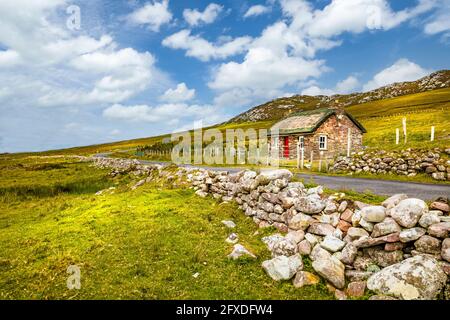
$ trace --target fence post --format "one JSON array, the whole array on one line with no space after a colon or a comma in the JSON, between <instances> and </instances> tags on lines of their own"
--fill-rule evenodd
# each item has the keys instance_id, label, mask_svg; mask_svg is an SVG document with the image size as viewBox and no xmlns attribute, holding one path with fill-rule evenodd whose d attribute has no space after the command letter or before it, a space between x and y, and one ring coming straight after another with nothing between
<instances>
[{"instance_id":1,"label":"fence post","mask_svg":"<svg viewBox=\"0 0 450 320\"><path fill-rule=\"evenodd\" d=\"M322 172L322 163L323 151L320 151L319 162L319 172Z\"/></svg>"},{"instance_id":2,"label":"fence post","mask_svg":"<svg viewBox=\"0 0 450 320\"><path fill-rule=\"evenodd\" d=\"M304 167L304 147L302 147L301 150L301 168L303 171Z\"/></svg>"},{"instance_id":3,"label":"fence post","mask_svg":"<svg viewBox=\"0 0 450 320\"><path fill-rule=\"evenodd\" d=\"M405 145L407 142L407 131L406 122L406 118L405 116L402 120L403 125L404 141Z\"/></svg>"},{"instance_id":4,"label":"fence post","mask_svg":"<svg viewBox=\"0 0 450 320\"><path fill-rule=\"evenodd\" d=\"M431 126L431 134L430 141L434 141L435 133L435 126Z\"/></svg>"},{"instance_id":5,"label":"fence post","mask_svg":"<svg viewBox=\"0 0 450 320\"><path fill-rule=\"evenodd\" d=\"M301 144L297 143L297 169L301 168L300 167L300 145Z\"/></svg>"},{"instance_id":6,"label":"fence post","mask_svg":"<svg viewBox=\"0 0 450 320\"><path fill-rule=\"evenodd\" d=\"M399 143L400 134L399 133L399 128L396 128L396 145L400 144Z\"/></svg>"},{"instance_id":7,"label":"fence post","mask_svg":"<svg viewBox=\"0 0 450 320\"><path fill-rule=\"evenodd\" d=\"M311 150L310 159L310 171L312 171L313 167L313 150Z\"/></svg>"}]
</instances>

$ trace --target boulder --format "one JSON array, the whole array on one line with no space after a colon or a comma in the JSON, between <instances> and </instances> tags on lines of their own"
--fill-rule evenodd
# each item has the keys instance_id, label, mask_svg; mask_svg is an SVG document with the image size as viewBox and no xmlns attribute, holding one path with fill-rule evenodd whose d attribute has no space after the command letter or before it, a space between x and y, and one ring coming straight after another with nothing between
<instances>
[{"instance_id":1,"label":"boulder","mask_svg":"<svg viewBox=\"0 0 450 320\"><path fill-rule=\"evenodd\" d=\"M396 223L394 219L390 218L386 218L383 222L375 224L371 236L374 238L394 233L400 232L401 230L400 226Z\"/></svg>"},{"instance_id":2,"label":"boulder","mask_svg":"<svg viewBox=\"0 0 450 320\"><path fill-rule=\"evenodd\" d=\"M343 201L339 204L338 211L338 212L342 213L347 209L348 203L347 201Z\"/></svg>"},{"instance_id":3,"label":"boulder","mask_svg":"<svg viewBox=\"0 0 450 320\"><path fill-rule=\"evenodd\" d=\"M411 228L415 226L418 222L421 217L424 213L428 212L428 207L426 203L422 200L413 198L411 198L400 201L399 204L392 208L390 213L392 218L401 226L407 228Z\"/></svg>"},{"instance_id":4,"label":"boulder","mask_svg":"<svg viewBox=\"0 0 450 320\"><path fill-rule=\"evenodd\" d=\"M431 225L428 229L428 234L435 237L442 238L446 238L449 236L450 228L450 222L442 222L435 224Z\"/></svg>"},{"instance_id":5,"label":"boulder","mask_svg":"<svg viewBox=\"0 0 450 320\"><path fill-rule=\"evenodd\" d=\"M449 204L440 201L436 201L432 203L431 202L430 209L433 210L437 210L448 213L450 210L450 208Z\"/></svg>"},{"instance_id":6,"label":"boulder","mask_svg":"<svg viewBox=\"0 0 450 320\"><path fill-rule=\"evenodd\" d=\"M292 278L297 272L303 268L302 260L300 255L297 254L289 257L285 256L281 256L274 258L270 260L267 260L262 263L262 267L271 278L276 281L284 280L288 280Z\"/></svg>"},{"instance_id":7,"label":"boulder","mask_svg":"<svg viewBox=\"0 0 450 320\"><path fill-rule=\"evenodd\" d=\"M416 228L406 229L402 230L399 235L399 237L400 241L404 243L417 240L418 239L424 235L425 235L426 231L425 229L418 227L414 227Z\"/></svg>"},{"instance_id":8,"label":"boulder","mask_svg":"<svg viewBox=\"0 0 450 320\"><path fill-rule=\"evenodd\" d=\"M428 300L435 299L446 283L447 277L435 259L419 255L388 267L376 273L369 278L367 282L367 288L381 294L392 295L407 300L417 299L424 300Z\"/></svg>"},{"instance_id":9,"label":"boulder","mask_svg":"<svg viewBox=\"0 0 450 320\"><path fill-rule=\"evenodd\" d=\"M336 252L341 250L346 244L345 242L339 239L332 235L327 235L320 244L322 248L323 248L331 252Z\"/></svg>"},{"instance_id":10,"label":"boulder","mask_svg":"<svg viewBox=\"0 0 450 320\"><path fill-rule=\"evenodd\" d=\"M369 236L368 232L365 230L361 228L352 227L348 229L347 234L348 235L353 239L361 238L361 237L365 236Z\"/></svg>"},{"instance_id":11,"label":"boulder","mask_svg":"<svg viewBox=\"0 0 450 320\"><path fill-rule=\"evenodd\" d=\"M296 210L303 213L310 214L316 214L322 212L322 211L325 207L325 203L318 195L314 194L306 196L297 198L294 205Z\"/></svg>"},{"instance_id":12,"label":"boulder","mask_svg":"<svg viewBox=\"0 0 450 320\"><path fill-rule=\"evenodd\" d=\"M381 248L377 247L372 247L374 248L369 248L365 249L365 252L371 259L375 264L381 267L386 267L397 263L403 260L403 253L401 250L388 252L389 251L385 251Z\"/></svg>"},{"instance_id":13,"label":"boulder","mask_svg":"<svg viewBox=\"0 0 450 320\"><path fill-rule=\"evenodd\" d=\"M306 230L313 223L317 221L310 216L302 213L299 213L295 215L288 221L288 225L290 229L297 230Z\"/></svg>"},{"instance_id":14,"label":"boulder","mask_svg":"<svg viewBox=\"0 0 450 320\"><path fill-rule=\"evenodd\" d=\"M315 285L319 283L320 282L320 278L312 273L305 271L299 271L293 280L293 284L295 288L300 288L307 285Z\"/></svg>"},{"instance_id":15,"label":"boulder","mask_svg":"<svg viewBox=\"0 0 450 320\"><path fill-rule=\"evenodd\" d=\"M348 285L346 292L348 296L353 297L360 297L364 296L366 286L366 282L364 281L356 281L354 282L350 282Z\"/></svg>"},{"instance_id":16,"label":"boulder","mask_svg":"<svg viewBox=\"0 0 450 320\"><path fill-rule=\"evenodd\" d=\"M283 238L273 244L272 249L272 254L274 257L279 256L292 256L296 254L297 252L297 243L286 238Z\"/></svg>"},{"instance_id":17,"label":"boulder","mask_svg":"<svg viewBox=\"0 0 450 320\"><path fill-rule=\"evenodd\" d=\"M314 261L315 260L327 258L331 257L331 254L326 250L321 247L320 244L316 244L313 248L310 255L310 259Z\"/></svg>"},{"instance_id":18,"label":"boulder","mask_svg":"<svg viewBox=\"0 0 450 320\"><path fill-rule=\"evenodd\" d=\"M292 174L289 170L285 169L279 169L275 170L266 170L262 172L256 177L256 181L258 182L258 185L266 185L270 183L271 181L284 178L288 180L290 180L291 179L293 175Z\"/></svg>"},{"instance_id":19,"label":"boulder","mask_svg":"<svg viewBox=\"0 0 450 320\"><path fill-rule=\"evenodd\" d=\"M344 275L345 267L343 263L333 257L329 257L325 258L324 257L313 261L312 266L315 271L320 275L333 284L336 288L341 289L345 286L345 273Z\"/></svg>"},{"instance_id":20,"label":"boulder","mask_svg":"<svg viewBox=\"0 0 450 320\"><path fill-rule=\"evenodd\" d=\"M353 211L347 208L348 209L345 209L341 215L340 219L341 219L349 223L353 223L352 222Z\"/></svg>"},{"instance_id":21,"label":"boulder","mask_svg":"<svg viewBox=\"0 0 450 320\"><path fill-rule=\"evenodd\" d=\"M395 194L384 201L383 200L382 205L388 209L389 209L395 206L401 201L406 199L409 197L405 194Z\"/></svg>"},{"instance_id":22,"label":"boulder","mask_svg":"<svg viewBox=\"0 0 450 320\"><path fill-rule=\"evenodd\" d=\"M334 228L332 225L324 223L313 223L308 229L307 231L310 233L321 236L332 235L335 229Z\"/></svg>"},{"instance_id":23,"label":"boulder","mask_svg":"<svg viewBox=\"0 0 450 320\"><path fill-rule=\"evenodd\" d=\"M428 235L424 235L416 241L415 241L414 245L417 251L429 254L437 254L440 252L441 248L441 241L438 239Z\"/></svg>"},{"instance_id":24,"label":"boulder","mask_svg":"<svg viewBox=\"0 0 450 320\"><path fill-rule=\"evenodd\" d=\"M349 244L346 244L341 253L341 259L340 259L344 264L349 265L353 264L354 261L356 257L357 253L358 250L356 246L351 243L347 243Z\"/></svg>"},{"instance_id":25,"label":"boulder","mask_svg":"<svg viewBox=\"0 0 450 320\"><path fill-rule=\"evenodd\" d=\"M361 209L361 213L362 219L363 219L368 222L378 223L383 221L385 219L386 215L385 211L386 211L385 207L381 206L368 206Z\"/></svg>"},{"instance_id":26,"label":"boulder","mask_svg":"<svg viewBox=\"0 0 450 320\"><path fill-rule=\"evenodd\" d=\"M289 240L296 244L298 244L303 240L305 235L304 231L300 230L296 231L292 231L288 232L288 233L285 237L286 240Z\"/></svg>"},{"instance_id":27,"label":"boulder","mask_svg":"<svg viewBox=\"0 0 450 320\"><path fill-rule=\"evenodd\" d=\"M306 240L302 240L298 245L298 253L302 255L309 255L311 252L312 248L311 244L308 240L304 239Z\"/></svg>"},{"instance_id":28,"label":"boulder","mask_svg":"<svg viewBox=\"0 0 450 320\"><path fill-rule=\"evenodd\" d=\"M431 211L427 213L425 213L423 214L419 221L419 225L424 228L427 228L432 225L440 222L440 218L439 217L435 212Z\"/></svg>"}]
</instances>

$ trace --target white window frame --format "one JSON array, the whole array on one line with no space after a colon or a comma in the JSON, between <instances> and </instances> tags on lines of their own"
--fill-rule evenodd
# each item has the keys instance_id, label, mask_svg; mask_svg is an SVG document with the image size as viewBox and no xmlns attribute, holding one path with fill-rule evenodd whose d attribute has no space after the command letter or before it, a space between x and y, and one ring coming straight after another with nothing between
<instances>
[{"instance_id":1,"label":"white window frame","mask_svg":"<svg viewBox=\"0 0 450 320\"><path fill-rule=\"evenodd\" d=\"M298 142L299 146L300 149L304 148L304 144L305 140L304 141L304 136L299 136Z\"/></svg>"},{"instance_id":2,"label":"white window frame","mask_svg":"<svg viewBox=\"0 0 450 320\"><path fill-rule=\"evenodd\" d=\"M327 135L322 134L320 135L319 136L319 150L327 150ZM323 137L324 139L323 143L322 142L321 140ZM323 146L324 147L320 146L323 144Z\"/></svg>"}]
</instances>

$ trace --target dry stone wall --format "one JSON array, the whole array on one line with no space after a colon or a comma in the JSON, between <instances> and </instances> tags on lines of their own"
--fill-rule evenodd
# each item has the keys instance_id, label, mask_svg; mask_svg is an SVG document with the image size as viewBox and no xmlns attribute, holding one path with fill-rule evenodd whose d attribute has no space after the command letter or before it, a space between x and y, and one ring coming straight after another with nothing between
<instances>
[{"instance_id":1,"label":"dry stone wall","mask_svg":"<svg viewBox=\"0 0 450 320\"><path fill-rule=\"evenodd\" d=\"M261 228L274 226L279 232L261 239L272 254L272 258L262 262L262 267L270 278L276 281L291 280L295 287L317 284L323 278L338 299L363 296L368 290L378 293L370 299L421 299L450 298L450 286L448 280L450 273L450 220L448 199L440 199L429 205L420 199L411 198L403 194L394 195L378 205L369 205L361 202L346 200L343 194L324 196L322 187L306 188L301 182L292 182L292 173L286 169L258 172L248 170L235 173L197 169L180 168L168 170L161 166L144 166L129 160L97 159L95 164L100 167L110 167L113 174L132 173L144 177L133 187L138 187L156 176L180 183L184 181L201 197L211 196L220 201L230 202L235 201L247 216ZM239 243L238 235L232 233L227 241L235 246L228 258L237 259L244 255L256 258L252 253ZM304 270L303 257L308 257L312 262L313 272ZM234 226L233 221L222 221L229 229Z\"/></svg>"},{"instance_id":2,"label":"dry stone wall","mask_svg":"<svg viewBox=\"0 0 450 320\"><path fill-rule=\"evenodd\" d=\"M338 157L332 169L336 172L343 172L360 173L362 172L374 174L390 174L403 175L412 177L420 173L429 174L433 179L443 181L450 180L450 161L448 157L450 154L450 149L442 150L437 148L430 151L426 150L416 150L410 149L402 151L369 151L356 153L350 158L342 157Z\"/></svg>"}]
</instances>

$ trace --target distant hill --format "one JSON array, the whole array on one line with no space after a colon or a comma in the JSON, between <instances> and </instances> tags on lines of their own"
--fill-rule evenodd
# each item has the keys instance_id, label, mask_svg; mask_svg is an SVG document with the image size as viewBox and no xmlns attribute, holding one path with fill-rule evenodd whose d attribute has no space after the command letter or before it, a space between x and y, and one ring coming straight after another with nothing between
<instances>
[{"instance_id":1,"label":"distant hill","mask_svg":"<svg viewBox=\"0 0 450 320\"><path fill-rule=\"evenodd\" d=\"M231 119L227 123L255 122L262 121L271 121L281 119L294 112L309 110L317 108L326 107L337 102L346 108L392 98L420 93L440 89L450 88L450 70L442 70L431 74L416 81L396 83L367 92L347 94L348 95L317 96L297 95L290 97L279 98L253 108ZM440 102L450 102L450 96L447 90L440 98ZM363 109L367 112L366 108L359 108L359 111ZM364 116L362 113L358 116ZM384 108L383 112L387 112ZM434 103L437 101L430 101Z\"/></svg>"}]
</instances>

